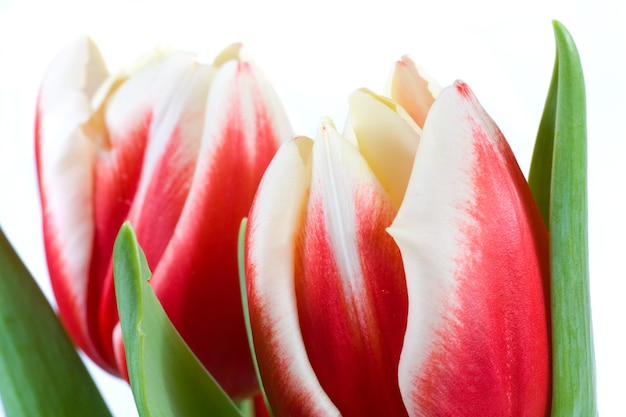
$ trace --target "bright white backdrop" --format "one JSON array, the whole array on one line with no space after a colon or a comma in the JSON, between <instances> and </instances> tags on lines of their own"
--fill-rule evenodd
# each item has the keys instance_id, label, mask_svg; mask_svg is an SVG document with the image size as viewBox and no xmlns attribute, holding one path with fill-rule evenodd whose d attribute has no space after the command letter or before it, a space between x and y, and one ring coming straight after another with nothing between
<instances>
[{"instance_id":1,"label":"bright white backdrop","mask_svg":"<svg viewBox=\"0 0 626 417\"><path fill-rule=\"evenodd\" d=\"M112 71L150 50L159 42L211 56L233 41L243 41L275 84L292 113L298 133L313 136L321 116L331 116L339 127L344 123L349 93L362 85L381 92L393 61L408 52L444 86L460 78L468 83L509 140L525 173L528 168L535 134L552 71L554 48L551 19L558 18L570 29L578 45L586 75L588 106L591 281L600 413L605 416L616 416L622 409L626 371L624 323L626 316L626 273L623 266L625 253L626 139L623 126L626 115L624 76L626 72L626 4L618 0L531 0L514 2L499 0L366 1L318 0L314 2L267 0L179 1L119 0L62 0L58 1L0 0L0 223L49 297L50 293L41 240L39 204L34 174L33 137L34 100L45 66L68 40L81 33L89 34L99 44ZM89 365L115 416L136 416L129 387Z\"/></svg>"}]
</instances>

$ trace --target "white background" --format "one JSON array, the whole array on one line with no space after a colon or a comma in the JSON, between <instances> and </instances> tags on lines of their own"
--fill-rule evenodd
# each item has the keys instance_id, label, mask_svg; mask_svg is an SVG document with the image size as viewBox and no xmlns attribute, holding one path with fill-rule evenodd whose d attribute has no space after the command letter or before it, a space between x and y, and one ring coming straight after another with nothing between
<instances>
[{"instance_id":1,"label":"white background","mask_svg":"<svg viewBox=\"0 0 626 417\"><path fill-rule=\"evenodd\" d=\"M0 0L0 223L49 297L50 293L41 241L39 204L34 174L33 127L35 97L45 66L70 39L81 33L89 34L100 46L111 70L115 70L147 52L159 42L213 56L232 41L244 41L290 107L298 133L313 136L321 116L331 116L341 128L347 111L347 96L362 85L381 92L393 62L407 52L444 86L459 78L468 83L509 140L525 173L528 169L533 143L552 71L554 48L551 19L559 19L568 27L578 44L586 77L588 105L591 289L597 365L599 408L602 416L617 416L623 408L626 368L624 333L626 278L624 267L626 219L626 141L624 123L626 116L624 77L626 73L626 3L616 0L559 1L537 0L515 1L490 0L456 1L366 1L319 0L310 2L269 0L177 1L36 1ZM127 385L103 374L89 365L116 417L137 415Z\"/></svg>"}]
</instances>

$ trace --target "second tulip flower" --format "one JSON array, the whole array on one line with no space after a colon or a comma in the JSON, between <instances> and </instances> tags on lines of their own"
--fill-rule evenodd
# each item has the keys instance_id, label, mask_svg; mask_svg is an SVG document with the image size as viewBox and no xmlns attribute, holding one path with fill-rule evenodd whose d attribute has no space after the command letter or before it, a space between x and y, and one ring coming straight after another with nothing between
<instances>
[{"instance_id":1,"label":"second tulip flower","mask_svg":"<svg viewBox=\"0 0 626 417\"><path fill-rule=\"evenodd\" d=\"M550 356L548 283L549 263L547 231L526 182L505 139L465 83L458 82L435 95L407 57L398 63L390 88L392 100L361 89L350 98L350 127L342 137L328 120L323 122L316 139L298 138L282 147L265 174L250 213L246 244L246 274L252 332L261 375L274 416L521 416L546 417L550 405Z\"/></svg>"}]
</instances>

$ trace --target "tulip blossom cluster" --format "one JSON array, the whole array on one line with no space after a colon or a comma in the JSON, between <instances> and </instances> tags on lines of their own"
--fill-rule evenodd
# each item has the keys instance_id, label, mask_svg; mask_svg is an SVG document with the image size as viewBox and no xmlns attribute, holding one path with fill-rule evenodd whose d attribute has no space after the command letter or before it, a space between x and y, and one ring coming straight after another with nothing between
<instances>
[{"instance_id":1,"label":"tulip blossom cluster","mask_svg":"<svg viewBox=\"0 0 626 417\"><path fill-rule=\"evenodd\" d=\"M89 38L81 38L68 45L50 65L43 80L37 105L36 153L42 208L45 249L52 284L61 318L75 343L97 364L115 374L126 375L126 363L118 317L112 273L113 242L124 220L132 222L153 274L150 281L167 314L201 362L233 397L242 397L258 390L245 330L239 291L237 264L237 230L242 217L246 216L261 176L282 141L292 137L291 128L273 90L259 69L246 57L241 45L233 45L222 52L212 64L201 63L194 54L161 49L116 74L109 75L99 50Z\"/></svg>"},{"instance_id":2,"label":"tulip blossom cluster","mask_svg":"<svg viewBox=\"0 0 626 417\"><path fill-rule=\"evenodd\" d=\"M150 283L168 316L200 362L232 398L241 399L258 393L257 377L246 332L237 271L237 231L242 218L249 216L245 240L244 268L251 337L259 375L274 416L495 416L546 417L550 410L552 375L550 304L550 261L548 232L529 187L503 135L466 84L460 81L442 89L423 74L407 56L397 62L384 96L363 88L350 95L348 124L341 134L329 119L322 120L316 139L293 137L291 127L271 85L238 43L227 48L210 64L201 63L193 53L161 49L111 76L95 43L80 37L63 50L46 71L37 103L36 152L46 257L60 316L75 344L99 365L113 374L129 377L115 294L112 253L116 236L123 222L130 221L153 274Z\"/></svg>"},{"instance_id":3,"label":"tulip blossom cluster","mask_svg":"<svg viewBox=\"0 0 626 417\"><path fill-rule=\"evenodd\" d=\"M252 335L262 381L274 416L548 416L551 393L551 360L549 298L549 257L548 232L523 175L505 138L466 84L459 81L441 91L418 72L411 60L404 57L396 66L385 98L363 89L350 96L350 123L342 136L328 119L323 121L315 140L299 137L283 145L267 169L254 200L247 227L245 268Z\"/></svg>"}]
</instances>

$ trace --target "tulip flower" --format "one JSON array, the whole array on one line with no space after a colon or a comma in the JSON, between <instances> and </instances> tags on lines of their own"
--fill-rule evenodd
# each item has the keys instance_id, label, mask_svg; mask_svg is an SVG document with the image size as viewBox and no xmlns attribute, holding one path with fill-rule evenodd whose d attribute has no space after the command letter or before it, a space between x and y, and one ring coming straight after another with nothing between
<instances>
[{"instance_id":1,"label":"tulip flower","mask_svg":"<svg viewBox=\"0 0 626 417\"><path fill-rule=\"evenodd\" d=\"M79 38L65 48L50 65L43 79L37 104L36 155L43 216L44 243L52 285L61 318L73 340L97 364L114 374L126 375L125 357L116 307L112 268L113 242L124 220L132 222L153 274L150 281L167 314L198 358L233 397L240 397L255 392L257 383L245 332L237 274L237 230L242 217L246 215L264 170L283 140L291 136L291 128L269 82L237 44L225 49L212 64L203 63L191 53L161 49L114 75L109 75L97 46L88 38Z\"/></svg>"},{"instance_id":2,"label":"tulip flower","mask_svg":"<svg viewBox=\"0 0 626 417\"><path fill-rule=\"evenodd\" d=\"M350 127L345 137L338 133L330 121L323 121L315 140L300 137L283 145L267 169L253 203L246 232L245 267L251 329L261 378L275 416L546 416L549 411L551 378L548 297L549 260L547 231L524 177L505 138L466 84L458 82L437 94L437 88L421 76L406 57L397 66L390 87L391 100L362 89L350 96Z\"/></svg>"}]
</instances>

